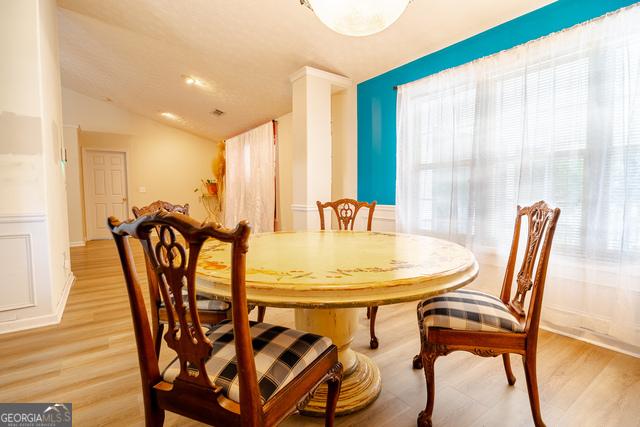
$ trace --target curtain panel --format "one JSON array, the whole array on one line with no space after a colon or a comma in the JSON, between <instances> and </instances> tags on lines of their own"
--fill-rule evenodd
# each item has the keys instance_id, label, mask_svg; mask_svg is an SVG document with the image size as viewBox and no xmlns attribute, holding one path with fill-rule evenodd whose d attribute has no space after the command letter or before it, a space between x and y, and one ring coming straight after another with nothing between
<instances>
[{"instance_id":1,"label":"curtain panel","mask_svg":"<svg viewBox=\"0 0 640 427\"><path fill-rule=\"evenodd\" d=\"M234 228L240 220L248 220L254 233L274 231L275 195L275 163L274 130L272 121L235 137L226 140L225 152L226 158L226 184L224 200L224 208L225 226Z\"/></svg>"},{"instance_id":2,"label":"curtain panel","mask_svg":"<svg viewBox=\"0 0 640 427\"><path fill-rule=\"evenodd\" d=\"M543 326L636 355L640 354L640 7L634 6L491 56L398 87L396 215L398 231L434 235L459 242L473 249L482 267L499 271L506 263L517 205L527 205L541 199L562 209L554 241L543 307ZM502 280L496 276L493 290L497 293Z\"/></svg>"}]
</instances>

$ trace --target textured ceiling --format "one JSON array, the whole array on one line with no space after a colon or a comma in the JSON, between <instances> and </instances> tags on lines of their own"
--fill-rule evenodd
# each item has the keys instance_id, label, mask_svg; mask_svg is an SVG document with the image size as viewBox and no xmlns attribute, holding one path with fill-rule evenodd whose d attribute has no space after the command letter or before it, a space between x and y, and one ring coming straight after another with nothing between
<instances>
[{"instance_id":1,"label":"textured ceiling","mask_svg":"<svg viewBox=\"0 0 640 427\"><path fill-rule=\"evenodd\" d=\"M94 98L110 97L116 105L128 110L211 139L224 139L291 111L291 92L288 76L304 65L310 65L346 76L360 82L552 2L547 0L414 0L396 23L382 33L362 38L342 36L328 29L298 0L58 0L62 78L64 86ZM192 75L209 83L206 89L185 85L180 75ZM173 123L158 116L160 111L171 111L183 119ZM217 118L208 113L216 108L226 114Z\"/></svg>"}]
</instances>

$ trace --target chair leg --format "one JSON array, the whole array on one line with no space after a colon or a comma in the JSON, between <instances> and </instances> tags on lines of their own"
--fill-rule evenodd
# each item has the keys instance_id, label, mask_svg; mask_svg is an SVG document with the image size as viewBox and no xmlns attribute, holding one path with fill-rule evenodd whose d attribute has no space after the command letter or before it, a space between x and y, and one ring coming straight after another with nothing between
<instances>
[{"instance_id":1,"label":"chair leg","mask_svg":"<svg viewBox=\"0 0 640 427\"><path fill-rule=\"evenodd\" d=\"M431 420L434 407L435 391L435 374L434 367L438 354L431 352L421 352L421 357L425 375L427 392L427 401L425 409L419 413L418 419L417 421L418 427L432 427L432 420Z\"/></svg>"},{"instance_id":2,"label":"chair leg","mask_svg":"<svg viewBox=\"0 0 640 427\"><path fill-rule=\"evenodd\" d=\"M257 321L259 322L263 322L264 320L265 315L266 311L266 306L258 306L258 312Z\"/></svg>"},{"instance_id":3,"label":"chair leg","mask_svg":"<svg viewBox=\"0 0 640 427\"><path fill-rule=\"evenodd\" d=\"M537 382L536 363L536 356L535 352L527 352L523 357L527 385L530 404L535 426L538 427L546 427L542 419L540 408Z\"/></svg>"},{"instance_id":4,"label":"chair leg","mask_svg":"<svg viewBox=\"0 0 640 427\"><path fill-rule=\"evenodd\" d=\"M164 423L165 415L165 411L157 406L150 408L145 408L145 427L162 427Z\"/></svg>"},{"instance_id":5,"label":"chair leg","mask_svg":"<svg viewBox=\"0 0 640 427\"><path fill-rule=\"evenodd\" d=\"M378 308L378 306L372 306L369 311L370 315L370 322L369 320L370 326L370 348L373 349L377 349L379 345L378 340L375 334L375 325Z\"/></svg>"},{"instance_id":6,"label":"chair leg","mask_svg":"<svg viewBox=\"0 0 640 427\"><path fill-rule=\"evenodd\" d=\"M502 354L502 355L505 371L509 385L514 385L516 381L516 378L513 373L512 370L510 362L510 355L507 353Z\"/></svg>"},{"instance_id":7,"label":"chair leg","mask_svg":"<svg viewBox=\"0 0 640 427\"><path fill-rule=\"evenodd\" d=\"M367 319L370 319L370 315L371 307L367 307L366 316Z\"/></svg>"},{"instance_id":8,"label":"chair leg","mask_svg":"<svg viewBox=\"0 0 640 427\"><path fill-rule=\"evenodd\" d=\"M333 427L335 418L337 404L340 392L341 385L342 379L342 367L340 366L339 370L340 374L335 376L331 378L327 381L327 399L325 415L325 427Z\"/></svg>"},{"instance_id":9,"label":"chair leg","mask_svg":"<svg viewBox=\"0 0 640 427\"><path fill-rule=\"evenodd\" d=\"M413 369L422 369L423 367L422 359L420 354L418 354L413 357L413 363L412 365Z\"/></svg>"}]
</instances>

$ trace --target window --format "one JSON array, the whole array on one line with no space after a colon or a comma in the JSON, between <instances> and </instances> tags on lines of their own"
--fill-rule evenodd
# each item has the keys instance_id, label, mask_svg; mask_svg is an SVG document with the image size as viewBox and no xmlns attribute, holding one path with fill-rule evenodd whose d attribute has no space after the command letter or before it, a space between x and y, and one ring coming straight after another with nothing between
<instances>
[{"instance_id":1,"label":"window","mask_svg":"<svg viewBox=\"0 0 640 427\"><path fill-rule=\"evenodd\" d=\"M605 234L605 244L588 255L603 260L616 256L623 244L631 255L640 255L640 234L636 225L628 225L631 233L624 239L623 215L640 215L640 119L631 119L625 111L630 108L638 111L637 98L634 105L626 105L624 93L637 77L640 43L635 43L633 49L623 46L612 47L604 55L589 55L589 51L567 53L553 59L505 71L492 69L482 83L466 81L449 89L420 93L412 99L416 141L419 150L417 174L417 228L420 232L466 242L471 236L476 243L486 247L496 247L511 236L511 229L504 226L513 222L515 203L547 198L562 209L562 227L558 228L555 240L556 251L570 256L586 257L591 228ZM594 185L607 187L598 190L606 207L594 216L589 206L593 201ZM603 66L609 69L610 79L601 87L589 82ZM604 176L592 183L596 169ZM477 221L482 221L482 227L475 227ZM636 68L627 69L626 62ZM605 119L606 129L601 129Z\"/></svg>"},{"instance_id":2,"label":"window","mask_svg":"<svg viewBox=\"0 0 640 427\"><path fill-rule=\"evenodd\" d=\"M481 262L504 264L511 244L516 206L543 200L562 209L555 236L550 271L545 297L544 319L558 329L569 324L596 341L623 343L619 346L640 355L640 165L640 6L633 6L575 27L399 87L398 92L396 214L398 231L426 234L453 240L470 247Z\"/></svg>"}]
</instances>

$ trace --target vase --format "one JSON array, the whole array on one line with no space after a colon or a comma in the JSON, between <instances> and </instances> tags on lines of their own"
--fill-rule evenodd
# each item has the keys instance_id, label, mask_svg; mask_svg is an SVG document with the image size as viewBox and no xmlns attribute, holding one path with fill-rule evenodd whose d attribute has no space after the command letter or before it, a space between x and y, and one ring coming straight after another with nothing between
<instances>
[{"instance_id":1,"label":"vase","mask_svg":"<svg viewBox=\"0 0 640 427\"><path fill-rule=\"evenodd\" d=\"M216 195L217 193L217 183L207 183L207 190L210 195Z\"/></svg>"}]
</instances>

